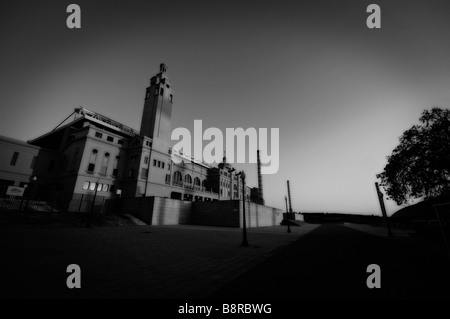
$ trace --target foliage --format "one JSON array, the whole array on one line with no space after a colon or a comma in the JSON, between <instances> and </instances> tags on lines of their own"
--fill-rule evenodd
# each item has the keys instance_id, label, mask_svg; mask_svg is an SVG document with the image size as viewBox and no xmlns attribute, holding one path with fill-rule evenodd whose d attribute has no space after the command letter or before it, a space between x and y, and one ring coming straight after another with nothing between
<instances>
[{"instance_id":1,"label":"foliage","mask_svg":"<svg viewBox=\"0 0 450 319\"><path fill-rule=\"evenodd\" d=\"M383 172L377 175L389 198L394 200L398 205L407 203L409 199L416 198L433 199L450 193L450 110L435 107L430 110L424 110L420 119L421 125L415 125L404 133L399 139L400 143L387 158L388 162Z\"/></svg>"}]
</instances>

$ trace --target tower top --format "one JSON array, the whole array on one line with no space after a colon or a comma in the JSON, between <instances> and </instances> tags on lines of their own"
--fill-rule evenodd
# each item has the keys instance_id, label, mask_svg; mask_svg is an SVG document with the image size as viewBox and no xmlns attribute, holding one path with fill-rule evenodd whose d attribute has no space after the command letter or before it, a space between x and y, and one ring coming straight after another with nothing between
<instances>
[{"instance_id":1,"label":"tower top","mask_svg":"<svg viewBox=\"0 0 450 319\"><path fill-rule=\"evenodd\" d=\"M162 63L160 65L160 71L161 73L165 73L167 72L167 68L166 64Z\"/></svg>"}]
</instances>

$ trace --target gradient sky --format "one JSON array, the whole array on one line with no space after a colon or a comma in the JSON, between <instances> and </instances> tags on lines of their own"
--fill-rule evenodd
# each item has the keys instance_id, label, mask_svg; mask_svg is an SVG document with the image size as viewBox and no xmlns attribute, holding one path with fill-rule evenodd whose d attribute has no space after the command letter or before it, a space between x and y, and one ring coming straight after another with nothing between
<instances>
[{"instance_id":1,"label":"gradient sky","mask_svg":"<svg viewBox=\"0 0 450 319\"><path fill-rule=\"evenodd\" d=\"M145 91L151 76L158 72L160 62L166 62L175 93L172 126L192 129L194 119L202 119L204 129L208 127L280 128L280 168L277 174L263 176L266 204L283 209L287 179L291 181L293 211L317 211L380 214L374 185L376 173L381 172L400 135L417 122L421 112L434 106L448 107L450 103L450 1L230 1L12 1L0 4L1 57L0 61L1 107L0 134L22 140L32 139L51 130L79 105L98 112L139 130ZM371 2L381 6L382 29L368 29L366 8ZM66 8L71 2L81 6L81 29L68 29ZM250 186L257 186L256 165L234 165L246 169ZM399 208L391 200L385 204L389 215Z\"/></svg>"}]
</instances>

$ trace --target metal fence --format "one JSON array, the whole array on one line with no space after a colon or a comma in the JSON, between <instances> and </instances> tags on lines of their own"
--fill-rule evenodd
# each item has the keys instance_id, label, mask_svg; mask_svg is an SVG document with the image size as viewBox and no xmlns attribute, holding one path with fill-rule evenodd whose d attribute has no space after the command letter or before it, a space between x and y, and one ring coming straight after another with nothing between
<instances>
[{"instance_id":1,"label":"metal fence","mask_svg":"<svg viewBox=\"0 0 450 319\"><path fill-rule=\"evenodd\" d=\"M42 212L56 212L58 211L54 206L49 203L45 201L36 200L32 199L10 196L8 197L4 197L0 198L0 210L7 211Z\"/></svg>"}]
</instances>

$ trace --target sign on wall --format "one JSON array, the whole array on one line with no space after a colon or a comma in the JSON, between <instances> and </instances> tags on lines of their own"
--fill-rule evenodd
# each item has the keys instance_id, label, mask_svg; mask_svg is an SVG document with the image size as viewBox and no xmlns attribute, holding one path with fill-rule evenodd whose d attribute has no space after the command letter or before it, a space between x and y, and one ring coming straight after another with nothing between
<instances>
[{"instance_id":1,"label":"sign on wall","mask_svg":"<svg viewBox=\"0 0 450 319\"><path fill-rule=\"evenodd\" d=\"M23 196L24 194L25 188L23 187L12 186L8 186L6 193L6 195L17 196Z\"/></svg>"}]
</instances>

